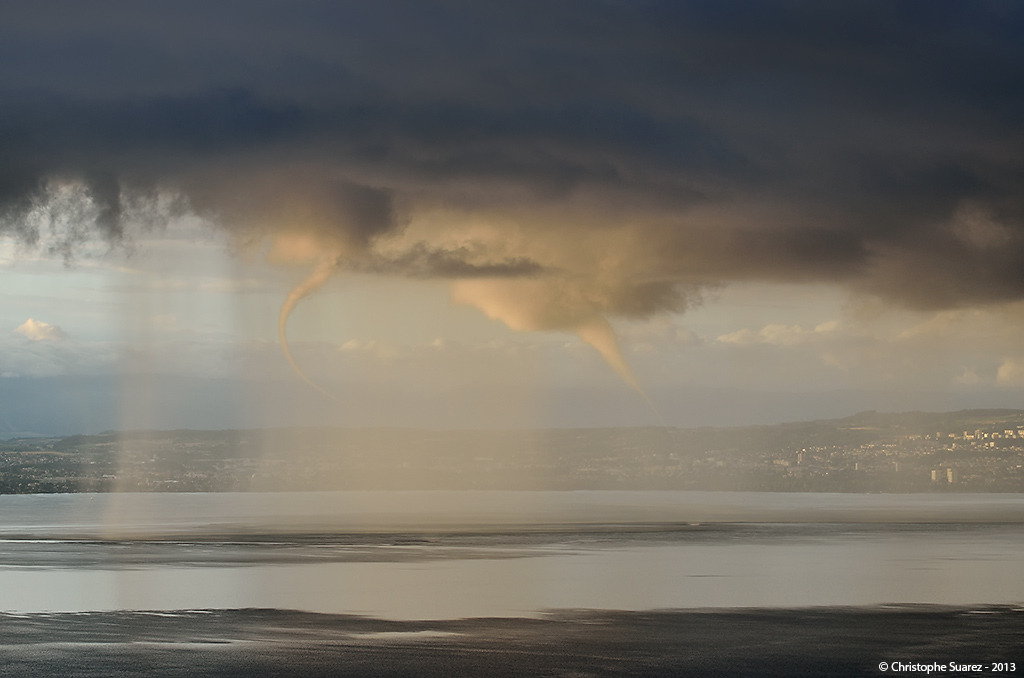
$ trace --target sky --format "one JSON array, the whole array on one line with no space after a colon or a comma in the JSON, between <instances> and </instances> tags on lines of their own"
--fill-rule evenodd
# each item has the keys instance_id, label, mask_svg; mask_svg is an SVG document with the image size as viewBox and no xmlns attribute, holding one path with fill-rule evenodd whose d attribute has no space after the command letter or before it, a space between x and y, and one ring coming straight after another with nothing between
<instances>
[{"instance_id":1,"label":"sky","mask_svg":"<svg viewBox=\"0 0 1024 678\"><path fill-rule=\"evenodd\" d=\"M0 3L0 434L93 432L113 428L309 425L464 427L734 425L843 416L860 411L1024 406L1024 30L1024 8L1018 2L680 2L554 1L498 4L433 0L373 2L192 2Z\"/></svg>"}]
</instances>

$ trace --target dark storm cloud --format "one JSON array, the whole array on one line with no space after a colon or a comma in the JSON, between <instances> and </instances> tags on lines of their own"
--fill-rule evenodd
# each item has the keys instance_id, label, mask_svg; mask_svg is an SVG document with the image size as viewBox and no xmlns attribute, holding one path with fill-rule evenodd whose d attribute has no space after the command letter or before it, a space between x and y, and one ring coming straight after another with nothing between
<instances>
[{"instance_id":1,"label":"dark storm cloud","mask_svg":"<svg viewBox=\"0 0 1024 678\"><path fill-rule=\"evenodd\" d=\"M122 237L125 192L169 187L185 193L194 207L239 233L302 220L316 233L366 251L376 239L402 232L420 209L443 209L519 219L519 248L414 242L400 254L369 253L353 267L415 276L535 278L542 271L567 271L586 285L589 265L605 291L589 300L651 294L629 306L652 312L682 304L672 288L749 279L798 281L837 280L910 306L941 307L1022 298L1024 286L1024 7L1015 2L561 2L475 3L441 0L409 2L40 3L4 6L0 13L0 192L5 227L30 241L39 227L26 218L53 180L78 181L92 197L95 229L113 243ZM620 257L582 257L579 241L620 243L609 232L625 233Z\"/></svg>"},{"instance_id":2,"label":"dark storm cloud","mask_svg":"<svg viewBox=\"0 0 1024 678\"><path fill-rule=\"evenodd\" d=\"M459 279L468 278L527 278L546 274L544 267L528 258L511 258L489 262L487 252L475 252L466 247L444 250L431 249L421 242L412 247L393 256L377 253L352 263L351 268L360 272L423 278ZM483 263L474 263L474 259L482 259Z\"/></svg>"}]
</instances>

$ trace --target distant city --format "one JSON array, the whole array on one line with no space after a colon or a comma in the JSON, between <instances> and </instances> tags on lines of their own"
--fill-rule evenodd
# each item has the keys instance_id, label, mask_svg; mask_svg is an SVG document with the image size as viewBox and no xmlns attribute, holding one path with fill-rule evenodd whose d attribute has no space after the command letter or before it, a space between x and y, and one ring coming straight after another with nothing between
<instances>
[{"instance_id":1,"label":"distant city","mask_svg":"<svg viewBox=\"0 0 1024 678\"><path fill-rule=\"evenodd\" d=\"M280 491L378 489L503 489L534 490L610 489L668 490L673 489L811 492L1024 492L1024 410L968 410L949 413L863 413L843 419L733 428L608 428L484 431L445 431L402 429L331 429L323 428L214 431L132 431L50 438L19 438L0 442L0 493Z\"/></svg>"}]
</instances>

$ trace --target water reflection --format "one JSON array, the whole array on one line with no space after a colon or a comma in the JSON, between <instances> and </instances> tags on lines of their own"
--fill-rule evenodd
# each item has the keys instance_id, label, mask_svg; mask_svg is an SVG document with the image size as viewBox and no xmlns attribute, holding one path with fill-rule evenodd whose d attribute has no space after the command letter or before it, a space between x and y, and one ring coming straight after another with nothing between
<instances>
[{"instance_id":1,"label":"water reflection","mask_svg":"<svg viewBox=\"0 0 1024 678\"><path fill-rule=\"evenodd\" d=\"M363 614L395 619L434 619L482 616L531 616L549 609L619 609L839 606L896 603L934 603L956 605L1024 602L1024 541L1019 525L979 525L948 529L938 526L816 526L728 526L707 532L677 531L525 534L518 540L512 535L436 535L416 545L373 544L365 534L357 544L277 543L274 548L244 543L108 543L6 542L0 576L0 610L18 612L147 609L157 610L267 607L318 612ZM44 554L32 565L31 550ZM494 541L510 541L500 549Z\"/></svg>"}]
</instances>

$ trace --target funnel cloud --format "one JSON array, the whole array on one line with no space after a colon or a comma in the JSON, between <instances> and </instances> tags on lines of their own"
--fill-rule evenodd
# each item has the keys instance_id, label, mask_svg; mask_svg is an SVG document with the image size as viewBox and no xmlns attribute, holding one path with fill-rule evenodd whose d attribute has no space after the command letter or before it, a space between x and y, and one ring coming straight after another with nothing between
<instances>
[{"instance_id":1,"label":"funnel cloud","mask_svg":"<svg viewBox=\"0 0 1024 678\"><path fill-rule=\"evenodd\" d=\"M297 303L333 276L349 272L452 281L454 299L521 331L572 331L597 350L624 380L639 391L611 329L613 321L686 311L708 291L739 282L830 284L902 309L951 310L1024 301L1024 6L1007 2L719 2L526 2L508 6L391 0L361 6L312 0L257 8L235 1L154 6L111 0L98 9L71 2L3 9L0 70L0 233L73 262L90 244L124 247L136 222L153 228L187 211L222 229L241 247L270 246L272 258L306 267L307 276L282 305L279 328L287 359L286 323Z\"/></svg>"},{"instance_id":2,"label":"funnel cloud","mask_svg":"<svg viewBox=\"0 0 1024 678\"><path fill-rule=\"evenodd\" d=\"M284 356L290 367L309 385L329 397L333 397L329 392L313 381L297 363L292 355L287 336L287 325L289 317L299 302L304 298L322 287L334 274L337 269L337 263L326 259L317 265L308 278L292 289L281 308L278 323L278 336Z\"/></svg>"}]
</instances>

